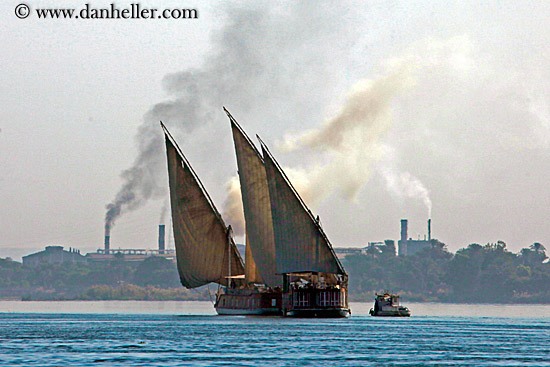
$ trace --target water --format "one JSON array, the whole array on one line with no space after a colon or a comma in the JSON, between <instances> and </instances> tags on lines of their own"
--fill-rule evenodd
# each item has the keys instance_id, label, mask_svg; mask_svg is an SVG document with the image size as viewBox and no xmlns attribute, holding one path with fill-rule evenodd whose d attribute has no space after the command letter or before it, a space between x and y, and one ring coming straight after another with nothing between
<instances>
[{"instance_id":1,"label":"water","mask_svg":"<svg viewBox=\"0 0 550 367\"><path fill-rule=\"evenodd\" d=\"M348 319L292 319L276 317L216 317L210 302L14 302L2 301L0 305L0 366L53 366L65 365L78 366L192 366L294 366L425 365L516 366L521 365L550 366L550 306L536 305L525 306L416 304L408 303L413 313L411 318L374 318L367 315L370 304L352 304L353 316Z\"/></svg>"}]
</instances>

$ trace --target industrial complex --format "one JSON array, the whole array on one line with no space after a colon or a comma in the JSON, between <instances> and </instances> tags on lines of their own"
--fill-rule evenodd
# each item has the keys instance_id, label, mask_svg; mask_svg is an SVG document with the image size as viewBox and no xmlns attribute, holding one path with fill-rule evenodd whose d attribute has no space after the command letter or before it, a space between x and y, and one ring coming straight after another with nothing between
<instances>
[{"instance_id":1,"label":"industrial complex","mask_svg":"<svg viewBox=\"0 0 550 367\"><path fill-rule=\"evenodd\" d=\"M109 261L116 260L137 262L142 261L151 256L157 256L176 262L175 249L166 249L165 240L165 225L159 225L158 249L110 249L110 236L105 236L104 248L82 256L79 251L74 249L64 250L63 246L48 246L42 251L22 257L23 265L36 266L43 263L75 263L88 262Z\"/></svg>"},{"instance_id":2,"label":"industrial complex","mask_svg":"<svg viewBox=\"0 0 550 367\"><path fill-rule=\"evenodd\" d=\"M114 260L136 262L142 261L149 257L154 256L161 257L176 262L176 257L175 250L166 248L166 230L165 225L159 225L158 247L154 249L111 249L110 236L105 236L104 243L104 247L93 252L82 255L79 250L72 248L65 250L61 245L54 245L48 246L43 250L23 257L23 265L36 266L45 263L53 264L58 263L77 263L110 261ZM413 239L408 236L408 219L401 219L401 233L396 251L398 256L410 256L432 244L431 229L431 219L428 220L428 234L422 239ZM334 250L337 256L342 259L349 255L366 254L370 251L376 251L381 246L390 246L395 247L395 240L383 240L385 241L370 242L364 247L335 247ZM238 245L239 250L244 254L244 245Z\"/></svg>"}]
</instances>

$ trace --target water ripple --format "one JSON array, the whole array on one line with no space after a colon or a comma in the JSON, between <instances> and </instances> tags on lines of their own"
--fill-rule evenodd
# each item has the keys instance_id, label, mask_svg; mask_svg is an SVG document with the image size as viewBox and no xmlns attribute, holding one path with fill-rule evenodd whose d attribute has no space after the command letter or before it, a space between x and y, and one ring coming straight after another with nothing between
<instances>
[{"instance_id":1,"label":"water ripple","mask_svg":"<svg viewBox=\"0 0 550 367\"><path fill-rule=\"evenodd\" d=\"M400 319L385 319L360 316L336 320L320 320L250 317L174 316L170 315L76 314L0 314L0 366L56 366L61 365L84 366L164 366L218 366L347 366L370 365L407 366L419 365L514 366L529 365L550 366L550 318L539 319L468 317L416 317Z\"/></svg>"}]
</instances>

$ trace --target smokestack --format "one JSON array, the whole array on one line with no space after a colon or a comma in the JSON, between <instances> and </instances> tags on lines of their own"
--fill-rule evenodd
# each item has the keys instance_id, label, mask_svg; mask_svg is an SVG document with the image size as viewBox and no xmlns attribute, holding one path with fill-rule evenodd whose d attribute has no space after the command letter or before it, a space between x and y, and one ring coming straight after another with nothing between
<instances>
[{"instance_id":1,"label":"smokestack","mask_svg":"<svg viewBox=\"0 0 550 367\"><path fill-rule=\"evenodd\" d=\"M110 249L110 237L109 235L105 235L105 241L104 243L105 253L108 254Z\"/></svg>"},{"instance_id":2,"label":"smokestack","mask_svg":"<svg viewBox=\"0 0 550 367\"><path fill-rule=\"evenodd\" d=\"M401 239L402 241L406 241L407 240L408 232L408 220L406 219L402 219L401 222Z\"/></svg>"},{"instance_id":3,"label":"smokestack","mask_svg":"<svg viewBox=\"0 0 550 367\"><path fill-rule=\"evenodd\" d=\"M159 253L164 253L165 247L165 225L161 224L163 225L159 225L159 234L158 243Z\"/></svg>"},{"instance_id":4,"label":"smokestack","mask_svg":"<svg viewBox=\"0 0 550 367\"><path fill-rule=\"evenodd\" d=\"M428 241L431 241L431 219L432 218L428 219Z\"/></svg>"}]
</instances>

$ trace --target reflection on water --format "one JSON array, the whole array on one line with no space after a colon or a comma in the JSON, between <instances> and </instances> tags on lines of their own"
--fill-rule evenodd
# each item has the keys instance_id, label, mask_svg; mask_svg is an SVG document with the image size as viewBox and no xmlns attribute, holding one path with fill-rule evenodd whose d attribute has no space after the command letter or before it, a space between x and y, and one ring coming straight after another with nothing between
<instances>
[{"instance_id":1,"label":"reflection on water","mask_svg":"<svg viewBox=\"0 0 550 367\"><path fill-rule=\"evenodd\" d=\"M96 313L0 313L0 366L271 366L336 366L391 365L414 366L420 365L513 366L550 366L550 318L534 318L420 316L408 318L378 318L354 314L350 319L297 319L278 317L250 317L214 316L211 304L204 302L87 302L41 303L26 303L25 307L42 306L42 310L58 305L56 312L68 311L77 312L87 311ZM130 309L137 313L132 314L116 313L122 308ZM439 305L428 305L427 310L443 310ZM421 311L426 305L410 305ZM368 305L358 305L357 310L366 310ZM24 306L21 302L11 306Z\"/></svg>"},{"instance_id":2,"label":"reflection on water","mask_svg":"<svg viewBox=\"0 0 550 367\"><path fill-rule=\"evenodd\" d=\"M469 317L489 317L538 318L542 317L546 318L550 318L550 305L524 305L476 304L429 303L410 303L402 301L403 305L408 307L411 311L413 316L446 316ZM354 315L368 315L368 312L374 303L352 303L351 307Z\"/></svg>"},{"instance_id":3,"label":"reflection on water","mask_svg":"<svg viewBox=\"0 0 550 367\"><path fill-rule=\"evenodd\" d=\"M59 302L51 301L0 301L0 313L57 313L70 314L74 313L97 314L177 314L210 315L215 315L216 313L211 302L185 301L63 301Z\"/></svg>"},{"instance_id":4,"label":"reflection on water","mask_svg":"<svg viewBox=\"0 0 550 367\"><path fill-rule=\"evenodd\" d=\"M180 315L217 315L211 302L185 301L64 301L60 302L38 301L0 301L0 313L57 313L70 314L74 313L95 314L157 314ZM488 317L537 318L546 317L550 318L550 305L509 305L422 303L408 303L406 301L402 303L410 309L413 317L424 316ZM366 316L374 303L354 303L350 304L352 311L352 316Z\"/></svg>"}]
</instances>

